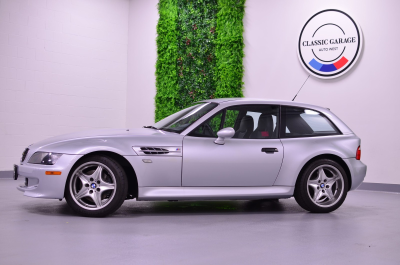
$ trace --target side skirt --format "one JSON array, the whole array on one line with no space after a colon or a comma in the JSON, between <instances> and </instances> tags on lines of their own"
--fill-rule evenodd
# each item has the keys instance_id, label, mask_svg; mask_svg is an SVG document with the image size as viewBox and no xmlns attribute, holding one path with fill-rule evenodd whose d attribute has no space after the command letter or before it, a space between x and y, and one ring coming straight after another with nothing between
<instances>
[{"instance_id":1,"label":"side skirt","mask_svg":"<svg viewBox=\"0 0 400 265\"><path fill-rule=\"evenodd\" d=\"M268 187L139 187L138 201L151 201L174 200L238 200L257 199L280 198L288 198L293 196L294 191L294 187L286 186L270 186Z\"/></svg>"}]
</instances>

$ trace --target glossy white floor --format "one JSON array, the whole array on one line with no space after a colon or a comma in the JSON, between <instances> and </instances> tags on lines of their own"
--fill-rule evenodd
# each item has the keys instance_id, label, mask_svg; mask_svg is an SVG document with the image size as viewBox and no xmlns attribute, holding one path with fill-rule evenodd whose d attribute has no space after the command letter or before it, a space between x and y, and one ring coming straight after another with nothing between
<instances>
[{"instance_id":1,"label":"glossy white floor","mask_svg":"<svg viewBox=\"0 0 400 265\"><path fill-rule=\"evenodd\" d=\"M311 214L302 210L293 199L281 200L277 203L266 201L178 202L143 202L127 201L118 212L108 218L96 219L78 217L70 210L65 201L26 198L14 188L20 182L7 179L0 179L0 264L256 264L400 264L400 194L364 191L356 191L349 193L348 198L340 209L330 214Z\"/></svg>"}]
</instances>

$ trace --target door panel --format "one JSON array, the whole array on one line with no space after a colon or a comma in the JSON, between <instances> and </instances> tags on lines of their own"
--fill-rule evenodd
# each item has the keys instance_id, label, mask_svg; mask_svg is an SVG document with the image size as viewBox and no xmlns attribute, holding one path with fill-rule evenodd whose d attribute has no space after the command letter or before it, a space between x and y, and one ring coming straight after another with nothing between
<instances>
[{"instance_id":1,"label":"door panel","mask_svg":"<svg viewBox=\"0 0 400 265\"><path fill-rule=\"evenodd\" d=\"M215 138L208 138L185 136L183 142L183 157L182 180L182 186L226 187L231 186L272 186L279 172L282 163L283 155L283 147L280 139L226 139L224 145L214 144ZM279 152L262 152L262 148L276 148Z\"/></svg>"}]
</instances>

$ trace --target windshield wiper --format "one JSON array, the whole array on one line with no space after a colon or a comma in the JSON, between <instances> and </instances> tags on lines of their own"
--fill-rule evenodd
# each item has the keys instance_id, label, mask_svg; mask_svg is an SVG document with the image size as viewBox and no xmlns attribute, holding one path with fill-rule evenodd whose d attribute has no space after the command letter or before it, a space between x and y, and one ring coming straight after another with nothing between
<instances>
[{"instance_id":1,"label":"windshield wiper","mask_svg":"<svg viewBox=\"0 0 400 265\"><path fill-rule=\"evenodd\" d=\"M143 128L149 128L157 130L159 129L153 126L143 126Z\"/></svg>"}]
</instances>

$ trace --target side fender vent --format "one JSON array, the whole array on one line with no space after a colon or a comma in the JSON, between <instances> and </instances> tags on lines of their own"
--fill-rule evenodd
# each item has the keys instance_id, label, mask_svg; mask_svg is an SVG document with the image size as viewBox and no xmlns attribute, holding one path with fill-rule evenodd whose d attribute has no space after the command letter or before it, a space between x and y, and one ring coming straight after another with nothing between
<instances>
[{"instance_id":1,"label":"side fender vent","mask_svg":"<svg viewBox=\"0 0 400 265\"><path fill-rule=\"evenodd\" d=\"M148 154L146 155L153 154L168 154L169 152L170 151L164 148L152 147L140 147L140 148L144 154Z\"/></svg>"},{"instance_id":2,"label":"side fender vent","mask_svg":"<svg viewBox=\"0 0 400 265\"><path fill-rule=\"evenodd\" d=\"M157 155L164 156L182 156L182 147L180 146L145 146L147 147L139 146L134 146L132 147L136 154L140 156L152 155L153 156Z\"/></svg>"}]
</instances>

